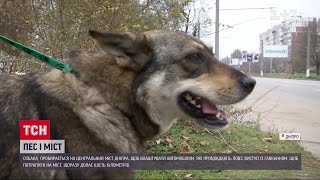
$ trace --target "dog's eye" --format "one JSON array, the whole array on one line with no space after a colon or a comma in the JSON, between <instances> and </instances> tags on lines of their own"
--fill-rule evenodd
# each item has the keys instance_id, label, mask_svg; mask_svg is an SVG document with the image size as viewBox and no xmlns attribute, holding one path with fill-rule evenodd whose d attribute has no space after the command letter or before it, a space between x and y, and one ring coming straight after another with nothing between
<instances>
[{"instance_id":1,"label":"dog's eye","mask_svg":"<svg viewBox=\"0 0 320 180\"><path fill-rule=\"evenodd\" d=\"M186 58L187 60L193 63L198 64L202 63L203 61L203 59L200 54L190 54L192 55L188 55Z\"/></svg>"}]
</instances>

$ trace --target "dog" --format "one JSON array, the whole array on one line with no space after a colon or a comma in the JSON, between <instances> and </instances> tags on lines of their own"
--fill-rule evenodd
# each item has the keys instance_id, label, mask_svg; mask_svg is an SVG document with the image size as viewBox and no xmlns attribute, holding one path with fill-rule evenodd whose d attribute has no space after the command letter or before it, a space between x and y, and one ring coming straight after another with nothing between
<instances>
[{"instance_id":1,"label":"dog","mask_svg":"<svg viewBox=\"0 0 320 180\"><path fill-rule=\"evenodd\" d=\"M133 171L75 170L50 170L42 171L21 169L19 163L19 119L50 119L52 128L51 139L65 139L66 152L71 153L136 153L143 152L146 148L147 142L170 128L176 118L191 119L204 127L218 130L225 127L228 123L228 115L218 106L237 103L249 95L255 87L255 80L241 72L220 62L213 56L212 49L199 40L182 32L162 30L154 30L141 33L119 33L90 30L89 34L98 42L101 50L94 53L89 53L82 50L71 50L67 53L66 57L70 65L79 72L78 76L57 70L50 70L49 72L29 74L21 76L9 74L1 74L0 103L0 179L15 178L37 178L56 179L100 178L115 179L133 178Z\"/></svg>"}]
</instances>

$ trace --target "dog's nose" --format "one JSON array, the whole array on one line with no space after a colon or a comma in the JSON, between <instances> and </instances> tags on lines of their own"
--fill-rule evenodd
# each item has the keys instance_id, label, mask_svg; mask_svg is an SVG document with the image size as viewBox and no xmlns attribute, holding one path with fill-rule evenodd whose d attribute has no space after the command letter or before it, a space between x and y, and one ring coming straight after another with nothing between
<instances>
[{"instance_id":1,"label":"dog's nose","mask_svg":"<svg viewBox=\"0 0 320 180\"><path fill-rule=\"evenodd\" d=\"M242 77L239 81L240 84L243 89L248 92L251 92L254 88L256 84L255 78L254 80L253 78L248 76L243 76L245 77Z\"/></svg>"}]
</instances>

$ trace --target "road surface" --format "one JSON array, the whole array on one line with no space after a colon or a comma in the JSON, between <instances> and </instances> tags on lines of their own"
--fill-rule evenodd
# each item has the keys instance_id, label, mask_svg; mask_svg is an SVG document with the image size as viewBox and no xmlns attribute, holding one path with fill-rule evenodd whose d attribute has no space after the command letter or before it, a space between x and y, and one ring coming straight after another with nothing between
<instances>
[{"instance_id":1,"label":"road surface","mask_svg":"<svg viewBox=\"0 0 320 180\"><path fill-rule=\"evenodd\" d=\"M252 104L257 98L262 97L260 100L253 105L253 112L246 116L245 120L254 120L258 117L254 116L260 113L262 129L265 130L274 130L276 129L280 132L290 132L300 133L302 139L301 142L302 146L313 153L316 157L320 159L320 81L300 80L286 79L266 78L254 77L257 81L256 87L250 96L246 100L236 106L246 107ZM271 88L272 90L268 92Z\"/></svg>"}]
</instances>

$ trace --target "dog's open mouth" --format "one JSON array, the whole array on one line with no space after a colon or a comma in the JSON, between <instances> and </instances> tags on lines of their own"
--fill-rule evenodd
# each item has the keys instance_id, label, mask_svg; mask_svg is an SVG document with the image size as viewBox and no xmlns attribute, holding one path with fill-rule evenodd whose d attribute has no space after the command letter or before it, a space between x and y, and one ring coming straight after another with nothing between
<instances>
[{"instance_id":1,"label":"dog's open mouth","mask_svg":"<svg viewBox=\"0 0 320 180\"><path fill-rule=\"evenodd\" d=\"M228 124L227 118L228 118L227 114L222 110L218 108L215 104L213 104L207 99L203 97L194 94L190 92L185 92L181 94L180 94L178 99L178 103L184 112L188 113L187 114L201 122L199 123L205 123L206 125L213 126L224 126Z\"/></svg>"}]
</instances>

